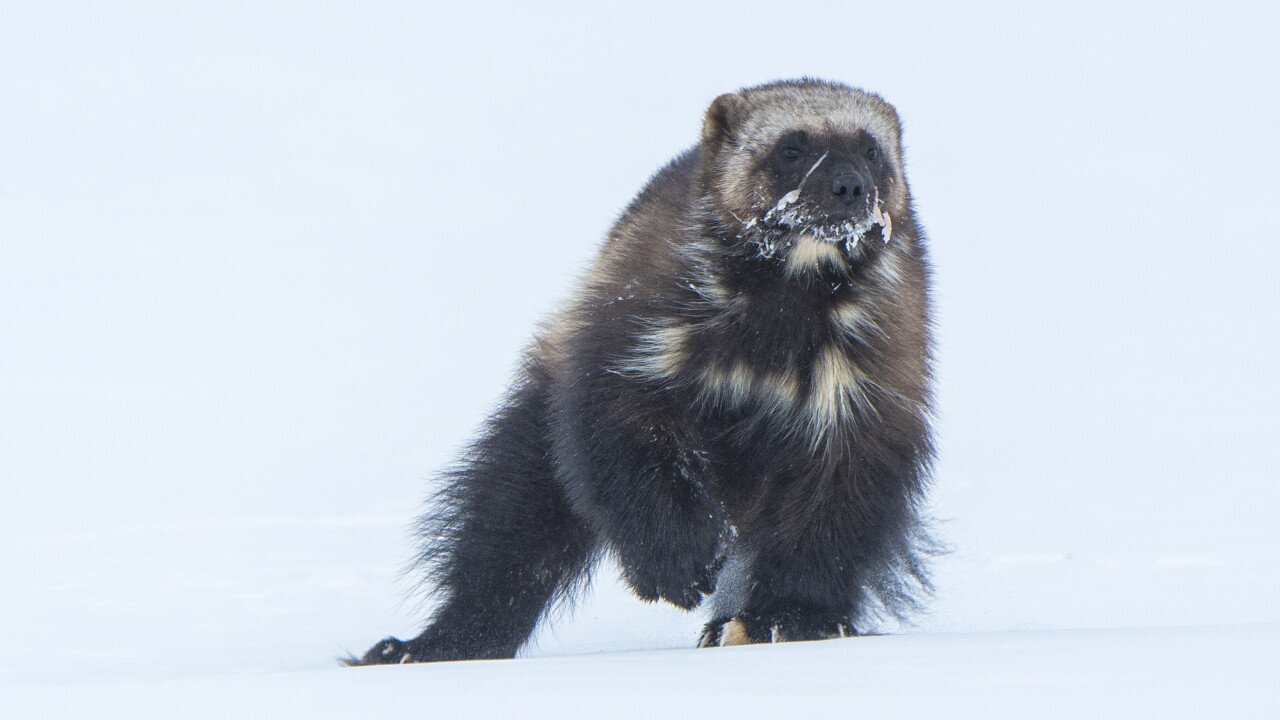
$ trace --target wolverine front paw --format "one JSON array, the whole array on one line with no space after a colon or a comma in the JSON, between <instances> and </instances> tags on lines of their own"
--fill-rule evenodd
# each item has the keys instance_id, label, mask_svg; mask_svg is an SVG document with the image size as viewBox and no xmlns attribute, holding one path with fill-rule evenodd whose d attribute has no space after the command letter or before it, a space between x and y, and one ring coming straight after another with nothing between
<instances>
[{"instance_id":1,"label":"wolverine front paw","mask_svg":"<svg viewBox=\"0 0 1280 720\"><path fill-rule=\"evenodd\" d=\"M732 646L739 645L853 637L861 634L843 615L824 613L754 613L745 611L737 617L723 617L714 619L706 624L698 642L699 648Z\"/></svg>"},{"instance_id":2,"label":"wolverine front paw","mask_svg":"<svg viewBox=\"0 0 1280 720\"><path fill-rule=\"evenodd\" d=\"M624 563L624 572L627 583L641 599L651 602L664 600L682 609L692 610L714 591L715 583L722 561L718 557L706 563L688 562L681 564L674 562L675 558L667 557L658 562L636 563Z\"/></svg>"},{"instance_id":3,"label":"wolverine front paw","mask_svg":"<svg viewBox=\"0 0 1280 720\"><path fill-rule=\"evenodd\" d=\"M357 666L387 664L397 664L414 662L413 654L410 649L409 644L396 638L392 637L380 641L367 651L362 658L349 657L342 662L349 666Z\"/></svg>"},{"instance_id":4,"label":"wolverine front paw","mask_svg":"<svg viewBox=\"0 0 1280 720\"><path fill-rule=\"evenodd\" d=\"M652 602L664 600L682 609L692 610L714 591L717 577L722 566L731 531L726 524L698 526L689 523L698 530L680 538L660 544L652 543L647 544L637 543L615 547L627 583L641 599Z\"/></svg>"}]
</instances>

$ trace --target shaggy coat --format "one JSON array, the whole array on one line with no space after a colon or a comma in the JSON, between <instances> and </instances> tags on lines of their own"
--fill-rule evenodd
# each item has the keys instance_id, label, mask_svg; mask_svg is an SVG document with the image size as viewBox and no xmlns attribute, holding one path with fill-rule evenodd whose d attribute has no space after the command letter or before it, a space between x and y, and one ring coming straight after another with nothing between
<instances>
[{"instance_id":1,"label":"shaggy coat","mask_svg":"<svg viewBox=\"0 0 1280 720\"><path fill-rule=\"evenodd\" d=\"M930 430L931 350L926 249L904 174L898 113L878 96L839 84L804 80L773 83L721 96L707 110L700 142L657 173L617 221L576 297L535 339L513 389L453 470L421 523L421 566L439 601L427 628L413 640L384 639L355 664L512 657L553 603L572 594L602 551L613 554L638 597L692 609L719 586L700 646L857 635L878 615L905 613L928 583L921 559L927 548L918 515L933 453Z\"/></svg>"}]
</instances>

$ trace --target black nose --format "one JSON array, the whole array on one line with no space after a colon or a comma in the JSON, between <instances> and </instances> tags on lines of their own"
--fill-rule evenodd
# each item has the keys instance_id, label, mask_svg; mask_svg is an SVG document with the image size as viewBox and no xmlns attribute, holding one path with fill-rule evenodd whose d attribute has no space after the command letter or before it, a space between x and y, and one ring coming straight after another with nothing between
<instances>
[{"instance_id":1,"label":"black nose","mask_svg":"<svg viewBox=\"0 0 1280 720\"><path fill-rule=\"evenodd\" d=\"M850 204L863 196L865 192L862 180L855 173L838 173L833 179L831 185L831 192L846 204Z\"/></svg>"}]
</instances>

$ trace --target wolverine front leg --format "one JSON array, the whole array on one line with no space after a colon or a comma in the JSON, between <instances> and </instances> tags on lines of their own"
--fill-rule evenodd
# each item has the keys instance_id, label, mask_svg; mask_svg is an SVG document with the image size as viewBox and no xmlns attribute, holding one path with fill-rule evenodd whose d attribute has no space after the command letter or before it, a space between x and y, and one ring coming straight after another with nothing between
<instances>
[{"instance_id":1,"label":"wolverine front leg","mask_svg":"<svg viewBox=\"0 0 1280 720\"><path fill-rule=\"evenodd\" d=\"M865 513L845 498L827 498L802 513L795 508L775 510L741 528L733 564L741 568L715 598L714 617L706 626L698 644L702 647L836 638L862 635L857 623L865 618L871 590L886 582L886 573L898 560L903 543L901 526L894 519L895 513L885 508L876 514Z\"/></svg>"},{"instance_id":2,"label":"wolverine front leg","mask_svg":"<svg viewBox=\"0 0 1280 720\"><path fill-rule=\"evenodd\" d=\"M706 624L698 643L699 647L710 647L847 637L860 634L854 623L861 592L854 579L856 574L813 553L778 553L767 551L755 559L746 593L735 606L725 607L717 595L713 619Z\"/></svg>"},{"instance_id":3,"label":"wolverine front leg","mask_svg":"<svg viewBox=\"0 0 1280 720\"><path fill-rule=\"evenodd\" d=\"M780 461L757 455L751 464L765 469L748 512L735 514L738 537L713 607L716 620L709 624L701 640L701 646L822 639L864 634L866 624L883 608L891 614L910 605L929 584L920 555L929 549L916 509L926 467L919 432L864 432L829 450L824 461L807 463L791 459L802 457L801 450L776 454Z\"/></svg>"},{"instance_id":4,"label":"wolverine front leg","mask_svg":"<svg viewBox=\"0 0 1280 720\"><path fill-rule=\"evenodd\" d=\"M648 601L665 600L683 609L692 609L713 591L717 572L731 532L723 506L716 498L713 474L686 419L665 402L664 395L633 380L600 371L565 394L569 401L559 414L557 439L559 471L577 510L592 522L619 560L628 583L638 596Z\"/></svg>"},{"instance_id":5,"label":"wolverine front leg","mask_svg":"<svg viewBox=\"0 0 1280 720\"><path fill-rule=\"evenodd\" d=\"M610 540L622 566L626 580L639 597L649 601L664 600L684 609L692 609L713 592L723 553L731 534L722 510L709 494L706 487L705 463L691 450L683 449L669 439L654 444L672 444L652 455L645 454L615 468L609 476L614 489L605 491L605 496L613 498Z\"/></svg>"}]
</instances>

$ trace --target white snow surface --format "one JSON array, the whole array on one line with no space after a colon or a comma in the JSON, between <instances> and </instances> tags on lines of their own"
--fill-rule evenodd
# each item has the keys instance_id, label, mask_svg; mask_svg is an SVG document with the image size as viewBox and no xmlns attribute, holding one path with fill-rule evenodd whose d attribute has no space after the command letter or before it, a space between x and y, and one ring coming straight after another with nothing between
<instances>
[{"instance_id":1,"label":"white snow surface","mask_svg":"<svg viewBox=\"0 0 1280 720\"><path fill-rule=\"evenodd\" d=\"M1280 332L1280 212L1278 10L1266 3L892 4L687 3L514 5L475 3L74 3L0 3L0 692L1 717L531 717L776 716L1254 718L1280 717L1280 482ZM952 552L934 562L938 591L928 613L882 637L693 651L703 615L635 601L606 564L575 611L560 611L517 660L348 669L333 660L390 634L410 637L424 618L397 572L413 553L408 527L437 470L455 455L500 395L533 328L566 298L612 220L654 169L697 139L702 111L719 92L800 74L838 79L880 92L901 111L916 207L931 237L937 293L940 457L930 511Z\"/></svg>"}]
</instances>

